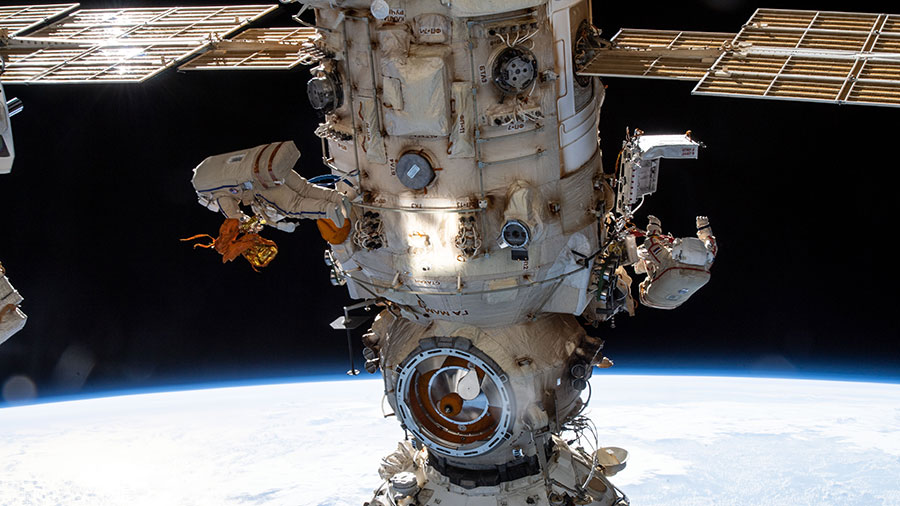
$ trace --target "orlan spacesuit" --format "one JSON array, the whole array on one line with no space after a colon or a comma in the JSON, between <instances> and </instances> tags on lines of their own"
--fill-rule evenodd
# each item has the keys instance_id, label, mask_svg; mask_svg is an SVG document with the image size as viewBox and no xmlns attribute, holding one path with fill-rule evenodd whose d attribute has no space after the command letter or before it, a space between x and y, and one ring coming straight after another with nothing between
<instances>
[{"instance_id":1,"label":"orlan spacesuit","mask_svg":"<svg viewBox=\"0 0 900 506\"><path fill-rule=\"evenodd\" d=\"M638 249L639 261L634 265L637 274L646 273L647 277L640 285L640 300L643 305L660 309L672 309L679 306L709 281L711 268L717 252L717 245L707 217L697 217L697 237L676 238L662 233L661 224L657 217L650 215L645 240Z\"/></svg>"},{"instance_id":2,"label":"orlan spacesuit","mask_svg":"<svg viewBox=\"0 0 900 506\"><path fill-rule=\"evenodd\" d=\"M19 304L23 301L23 297L13 287L5 275L4 267L0 263L0 345L14 334L23 328L26 322L27 317L20 309Z\"/></svg>"},{"instance_id":3,"label":"orlan spacesuit","mask_svg":"<svg viewBox=\"0 0 900 506\"><path fill-rule=\"evenodd\" d=\"M349 216L349 201L342 193L310 183L292 169L300 156L300 152L292 140L262 145L249 149L208 157L195 168L192 183L197 193L200 204L215 212L221 211L226 217L245 221L249 218L241 211L240 204L249 205L255 214L264 218L269 225L291 233L296 225L291 220L302 218L313 219L329 219L338 227L342 227Z\"/></svg>"}]
</instances>

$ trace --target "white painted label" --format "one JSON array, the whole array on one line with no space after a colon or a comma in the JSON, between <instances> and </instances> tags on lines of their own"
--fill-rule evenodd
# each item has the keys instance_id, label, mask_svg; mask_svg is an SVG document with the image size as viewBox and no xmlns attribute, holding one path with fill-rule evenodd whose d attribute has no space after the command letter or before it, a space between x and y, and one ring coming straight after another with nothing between
<instances>
[{"instance_id":1,"label":"white painted label","mask_svg":"<svg viewBox=\"0 0 900 506\"><path fill-rule=\"evenodd\" d=\"M419 166L414 164L408 171L406 175L410 178L414 178L420 171L421 170Z\"/></svg>"}]
</instances>

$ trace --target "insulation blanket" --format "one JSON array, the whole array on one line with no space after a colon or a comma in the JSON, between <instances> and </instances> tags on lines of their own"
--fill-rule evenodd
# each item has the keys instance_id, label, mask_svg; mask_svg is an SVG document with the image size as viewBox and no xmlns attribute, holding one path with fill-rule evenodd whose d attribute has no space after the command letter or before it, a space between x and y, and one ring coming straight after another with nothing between
<instances>
[{"instance_id":1,"label":"insulation blanket","mask_svg":"<svg viewBox=\"0 0 900 506\"><path fill-rule=\"evenodd\" d=\"M379 121L377 115L377 107L374 99L370 98L360 98L358 106L358 115L362 123L365 136L363 146L367 159L377 163L386 163L386 153L383 138L380 130L378 127Z\"/></svg>"},{"instance_id":2,"label":"insulation blanket","mask_svg":"<svg viewBox=\"0 0 900 506\"><path fill-rule=\"evenodd\" d=\"M386 107L384 113L386 130L389 135L404 136L414 135L433 136L448 136L450 129L448 110L449 94L447 89L446 66L443 58L435 56L412 56L405 59L391 59L383 62L383 76L397 81L386 80L386 86L391 86L391 90L385 90L386 98L390 92L393 107ZM402 106L397 108L396 88L399 83Z\"/></svg>"},{"instance_id":3,"label":"insulation blanket","mask_svg":"<svg viewBox=\"0 0 900 506\"><path fill-rule=\"evenodd\" d=\"M473 127L474 128L472 84L468 82L455 82L451 85L454 108L454 118L450 138L449 158L469 158L475 156L474 137Z\"/></svg>"}]
</instances>

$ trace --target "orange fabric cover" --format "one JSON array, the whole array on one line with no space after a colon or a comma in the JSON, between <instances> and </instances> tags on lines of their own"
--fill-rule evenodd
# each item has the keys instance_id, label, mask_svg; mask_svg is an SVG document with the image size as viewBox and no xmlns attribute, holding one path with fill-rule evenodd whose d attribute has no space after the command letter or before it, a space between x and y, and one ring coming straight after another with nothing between
<instances>
[{"instance_id":1,"label":"orange fabric cover","mask_svg":"<svg viewBox=\"0 0 900 506\"><path fill-rule=\"evenodd\" d=\"M324 239L331 244L341 244L346 240L349 234L351 226L350 221L345 219L343 226L339 228L329 219L317 219L317 226L323 239Z\"/></svg>"},{"instance_id":2,"label":"orange fabric cover","mask_svg":"<svg viewBox=\"0 0 900 506\"><path fill-rule=\"evenodd\" d=\"M180 240L187 241L205 237L213 240L208 244L194 244L194 248L198 247L207 248L215 248L217 252L221 254L223 263L231 261L240 256L244 256L254 268L267 266L277 253L277 247L274 241L266 239L255 233L242 233L240 220L236 219L226 219L221 226L219 232L219 237L214 239L206 233Z\"/></svg>"}]
</instances>

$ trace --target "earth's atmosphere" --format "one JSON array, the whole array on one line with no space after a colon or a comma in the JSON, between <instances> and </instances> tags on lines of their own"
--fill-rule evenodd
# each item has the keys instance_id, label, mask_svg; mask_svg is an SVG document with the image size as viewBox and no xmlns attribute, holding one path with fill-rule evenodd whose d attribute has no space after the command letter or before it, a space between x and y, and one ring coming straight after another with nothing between
<instances>
[{"instance_id":1,"label":"earth's atmosphere","mask_svg":"<svg viewBox=\"0 0 900 506\"><path fill-rule=\"evenodd\" d=\"M142 394L22 406L0 409L0 505L127 505L131 506L218 505L361 505L379 484L377 470L381 457L393 450L404 434L395 419L382 417L382 383L374 380L307 382ZM595 375L590 414L600 430L603 445L625 447L630 453L628 467L613 479L636 505L900 505L900 384L724 377L608 375Z\"/></svg>"}]
</instances>

